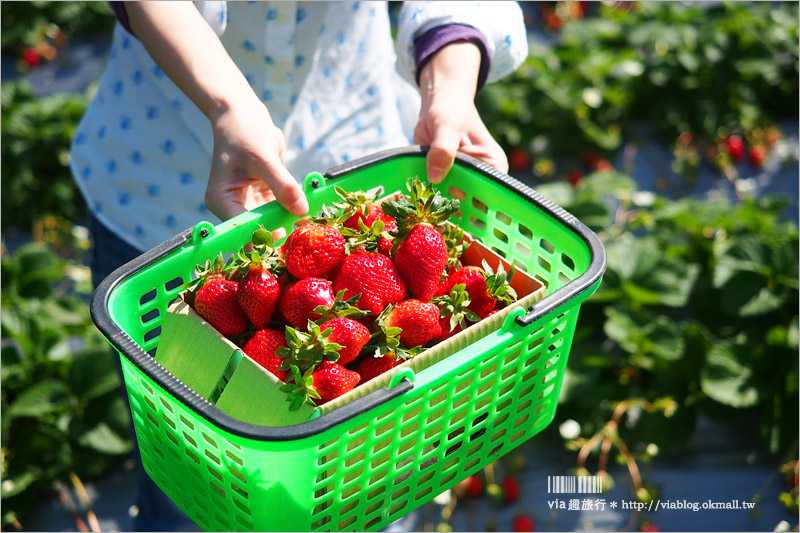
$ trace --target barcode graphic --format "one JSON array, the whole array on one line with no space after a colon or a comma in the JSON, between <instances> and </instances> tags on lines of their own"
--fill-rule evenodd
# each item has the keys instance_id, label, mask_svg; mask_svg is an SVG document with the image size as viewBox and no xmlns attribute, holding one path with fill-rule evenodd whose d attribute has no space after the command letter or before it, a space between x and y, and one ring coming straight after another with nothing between
<instances>
[{"instance_id":1,"label":"barcode graphic","mask_svg":"<svg viewBox=\"0 0 800 533\"><path fill-rule=\"evenodd\" d=\"M548 493L555 494L574 493L585 494L602 493L602 483L600 477L596 476L548 476Z\"/></svg>"}]
</instances>

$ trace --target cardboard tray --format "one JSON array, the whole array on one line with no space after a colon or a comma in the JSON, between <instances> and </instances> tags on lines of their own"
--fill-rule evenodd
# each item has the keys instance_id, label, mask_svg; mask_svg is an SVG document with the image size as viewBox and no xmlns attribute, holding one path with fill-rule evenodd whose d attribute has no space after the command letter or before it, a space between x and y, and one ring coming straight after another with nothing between
<instances>
[{"instance_id":1,"label":"cardboard tray","mask_svg":"<svg viewBox=\"0 0 800 533\"><path fill-rule=\"evenodd\" d=\"M518 294L518 301L488 318L477 323L368 382L360 383L351 391L319 407L306 404L296 411L289 411L285 393L279 390L282 382L250 358L235 344L220 334L191 308L183 299L176 300L169 308L165 317L155 360L186 385L225 413L243 422L261 426L280 427L299 424L333 410L382 387L389 388L395 375L410 370L417 374L500 328L508 314L516 307L527 309L545 296L545 288L540 282L517 269L510 284ZM500 262L508 273L510 266L506 261L477 241L471 241L461 258L462 264L480 266L484 259L494 270Z\"/></svg>"}]
</instances>

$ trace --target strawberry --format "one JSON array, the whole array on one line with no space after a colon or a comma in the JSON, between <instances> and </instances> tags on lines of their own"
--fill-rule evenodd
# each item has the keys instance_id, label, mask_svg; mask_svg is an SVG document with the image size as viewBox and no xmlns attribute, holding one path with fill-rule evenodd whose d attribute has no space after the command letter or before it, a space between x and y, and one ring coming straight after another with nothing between
<instances>
[{"instance_id":1,"label":"strawberry","mask_svg":"<svg viewBox=\"0 0 800 533\"><path fill-rule=\"evenodd\" d=\"M507 277L501 263L499 263L497 273L493 272L486 261L483 261L483 269L475 266L467 266L455 271L449 279L449 287L451 292L457 284L463 284L471 302L468 308L480 317L485 317L494 309L498 302L511 303L516 300L516 293L509 284L515 269L512 264Z\"/></svg>"},{"instance_id":2,"label":"strawberry","mask_svg":"<svg viewBox=\"0 0 800 533\"><path fill-rule=\"evenodd\" d=\"M204 265L197 265L195 269L196 278L185 284L183 288L191 288L186 297L197 313L216 329L224 336L234 336L242 334L247 328L248 320L246 315L237 302L237 294L238 286L237 282L227 279L227 275L231 272L231 259L225 261L221 253L212 261L208 259Z\"/></svg>"},{"instance_id":3,"label":"strawberry","mask_svg":"<svg viewBox=\"0 0 800 533\"><path fill-rule=\"evenodd\" d=\"M247 315L251 323L258 329L263 328L271 321L280 296L280 286L271 269L280 272L282 262L279 258L273 245L271 233L262 228L253 233L253 251L246 255L244 249L239 252L237 264L238 268L248 271L238 283L237 301Z\"/></svg>"},{"instance_id":4,"label":"strawberry","mask_svg":"<svg viewBox=\"0 0 800 533\"><path fill-rule=\"evenodd\" d=\"M388 257L390 257L392 246L393 248L393 238L390 234L397 231L397 226L396 222L392 217L382 213L381 219L384 223L384 229L378 241L378 252Z\"/></svg>"},{"instance_id":5,"label":"strawberry","mask_svg":"<svg viewBox=\"0 0 800 533\"><path fill-rule=\"evenodd\" d=\"M748 155L749 157L749 162L752 167L757 169L762 167L767 155L767 150L765 146L760 144L757 144L750 147Z\"/></svg>"},{"instance_id":6,"label":"strawberry","mask_svg":"<svg viewBox=\"0 0 800 533\"><path fill-rule=\"evenodd\" d=\"M532 517L526 514L519 514L513 519L512 526L512 531L520 533L527 532L531 532L535 531L535 523Z\"/></svg>"},{"instance_id":7,"label":"strawberry","mask_svg":"<svg viewBox=\"0 0 800 533\"><path fill-rule=\"evenodd\" d=\"M339 358L339 353L344 347L330 340L330 336L335 332L332 328L321 330L319 325L309 321L306 326L307 332L297 330L289 326L285 328L286 346L276 349L276 355L284 360L278 365L278 370L288 371L286 377L286 385L282 386L281 390L287 393L287 401L291 402L289 410L295 410L305 403L316 405L315 401L320 399L320 394L313 385L313 374L325 363L335 363Z\"/></svg>"},{"instance_id":8,"label":"strawberry","mask_svg":"<svg viewBox=\"0 0 800 533\"><path fill-rule=\"evenodd\" d=\"M355 371L361 376L361 382L364 383L371 380L388 371L400 364L395 355L390 353L385 355L382 357L368 357L362 360Z\"/></svg>"},{"instance_id":9,"label":"strawberry","mask_svg":"<svg viewBox=\"0 0 800 533\"><path fill-rule=\"evenodd\" d=\"M515 170L522 170L529 169L531 163L531 159L527 152L520 148L514 148L510 151L508 160L510 167Z\"/></svg>"},{"instance_id":10,"label":"strawberry","mask_svg":"<svg viewBox=\"0 0 800 533\"><path fill-rule=\"evenodd\" d=\"M343 365L347 364L355 359L363 348L370 340L370 331L366 326L350 318L344 317L337 317L320 324L321 332L331 328L332 332L328 338L329 341L343 346L339 353L339 364Z\"/></svg>"},{"instance_id":11,"label":"strawberry","mask_svg":"<svg viewBox=\"0 0 800 533\"><path fill-rule=\"evenodd\" d=\"M468 496L475 498L479 497L483 495L484 487L483 479L477 474L472 474L466 481L467 489L466 487L466 492Z\"/></svg>"},{"instance_id":12,"label":"strawberry","mask_svg":"<svg viewBox=\"0 0 800 533\"><path fill-rule=\"evenodd\" d=\"M361 294L358 304L358 308L371 312L373 316L378 316L388 304L398 302L405 298L406 292L406 285L390 258L378 253L362 251L355 251L344 260L333 282L333 286L337 293L345 289L347 298L357 294Z\"/></svg>"},{"instance_id":13,"label":"strawberry","mask_svg":"<svg viewBox=\"0 0 800 533\"><path fill-rule=\"evenodd\" d=\"M436 297L432 300L440 309L440 317L439 322L441 330L440 334L435 340L438 342L444 341L469 326L467 321L476 322L482 318L469 308L471 304L465 284L461 283L453 286L449 293Z\"/></svg>"},{"instance_id":14,"label":"strawberry","mask_svg":"<svg viewBox=\"0 0 800 533\"><path fill-rule=\"evenodd\" d=\"M242 349L248 356L282 381L286 381L287 371L278 369L279 366L284 360L276 354L278 348L287 346L285 332L268 329L259 329L255 333L247 342Z\"/></svg>"},{"instance_id":15,"label":"strawberry","mask_svg":"<svg viewBox=\"0 0 800 533\"><path fill-rule=\"evenodd\" d=\"M343 222L343 226L350 229L358 231L362 223L368 228L377 220L382 218L383 213L379 206L375 203L379 195L379 191L369 194L363 191L347 192L338 185L333 188L343 201L332 204L342 209L344 214L349 215Z\"/></svg>"},{"instance_id":16,"label":"strawberry","mask_svg":"<svg viewBox=\"0 0 800 533\"><path fill-rule=\"evenodd\" d=\"M439 309L435 303L427 303L416 299L402 300L392 309L388 313L385 319L385 324L389 327L396 327L402 330L399 336L400 341L404 346L411 347L422 346L441 334L441 327L439 323Z\"/></svg>"},{"instance_id":17,"label":"strawberry","mask_svg":"<svg viewBox=\"0 0 800 533\"><path fill-rule=\"evenodd\" d=\"M280 311L289 323L296 328L305 328L308 321L317 319L320 315L314 311L319 305L332 305L335 300L333 289L330 281L316 277L308 277L289 284L282 290L279 302Z\"/></svg>"},{"instance_id":18,"label":"strawberry","mask_svg":"<svg viewBox=\"0 0 800 533\"><path fill-rule=\"evenodd\" d=\"M445 198L429 185L424 184L417 177L407 183L411 197L404 197L394 202L387 202L383 204L384 211L395 219L399 229L394 233L395 245L392 251L395 263L408 288L417 298L426 302L433 297L448 260L448 253L445 239L435 227L459 209L459 201Z\"/></svg>"},{"instance_id":19,"label":"strawberry","mask_svg":"<svg viewBox=\"0 0 800 533\"><path fill-rule=\"evenodd\" d=\"M503 498L506 503L511 503L516 502L519 496L520 488L519 484L517 480L514 476L509 475L501 481L501 485L503 489Z\"/></svg>"},{"instance_id":20,"label":"strawberry","mask_svg":"<svg viewBox=\"0 0 800 533\"><path fill-rule=\"evenodd\" d=\"M602 158L595 163L593 170L597 172L610 172L613 167L608 159Z\"/></svg>"},{"instance_id":21,"label":"strawberry","mask_svg":"<svg viewBox=\"0 0 800 533\"><path fill-rule=\"evenodd\" d=\"M220 278L213 278L199 288L195 297L195 311L223 335L228 337L242 334L247 329L247 316L237 302L237 292L238 286L237 282Z\"/></svg>"},{"instance_id":22,"label":"strawberry","mask_svg":"<svg viewBox=\"0 0 800 533\"><path fill-rule=\"evenodd\" d=\"M573 187L577 187L582 180L583 176L580 170L574 169L569 171L567 175L567 180Z\"/></svg>"},{"instance_id":23,"label":"strawberry","mask_svg":"<svg viewBox=\"0 0 800 533\"><path fill-rule=\"evenodd\" d=\"M312 386L319 396L316 402L319 405L326 403L352 390L359 382L361 378L358 373L347 369L339 363L333 363L325 361L311 374L312 382Z\"/></svg>"},{"instance_id":24,"label":"strawberry","mask_svg":"<svg viewBox=\"0 0 800 533\"><path fill-rule=\"evenodd\" d=\"M729 153L733 161L737 162L741 161L744 153L744 143L742 138L738 135L733 134L727 137L726 141L726 145Z\"/></svg>"},{"instance_id":25,"label":"strawberry","mask_svg":"<svg viewBox=\"0 0 800 533\"><path fill-rule=\"evenodd\" d=\"M285 260L287 268L292 275L300 279L320 275L340 265L346 256L347 242L345 238L334 225L325 225L314 223L309 223L294 230L284 245Z\"/></svg>"}]
</instances>

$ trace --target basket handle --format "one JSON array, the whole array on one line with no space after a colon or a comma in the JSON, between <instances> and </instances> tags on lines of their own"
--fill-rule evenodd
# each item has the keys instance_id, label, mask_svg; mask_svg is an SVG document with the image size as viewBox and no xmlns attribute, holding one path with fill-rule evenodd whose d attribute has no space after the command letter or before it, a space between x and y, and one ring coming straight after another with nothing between
<instances>
[{"instance_id":1,"label":"basket handle","mask_svg":"<svg viewBox=\"0 0 800 533\"><path fill-rule=\"evenodd\" d=\"M519 326L525 327L535 322L551 311L584 293L600 280L606 268L606 252L598 236L574 216L527 185L483 162L459 151L456 155L456 162L476 171L502 186L510 190L549 214L580 237L586 244L590 253L590 263L586 271L580 276L531 306L525 315L517 317L516 321ZM338 178L361 168L395 158L414 156L424 157L429 150L428 146L415 145L383 151L333 167L319 176L327 180ZM312 180L310 184L313 189L323 184L317 179L316 186Z\"/></svg>"}]
</instances>

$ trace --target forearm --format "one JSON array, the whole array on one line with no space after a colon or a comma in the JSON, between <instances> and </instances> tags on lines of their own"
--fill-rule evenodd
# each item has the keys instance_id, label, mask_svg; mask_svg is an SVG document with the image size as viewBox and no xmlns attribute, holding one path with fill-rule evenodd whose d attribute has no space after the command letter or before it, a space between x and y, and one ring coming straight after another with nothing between
<instances>
[{"instance_id":1,"label":"forearm","mask_svg":"<svg viewBox=\"0 0 800 533\"><path fill-rule=\"evenodd\" d=\"M481 54L479 49L476 45L469 42L455 42L445 46L435 53L420 72L419 82L423 108L428 108L436 99L453 99L460 102L473 101L477 90L478 78L481 62Z\"/></svg>"},{"instance_id":2,"label":"forearm","mask_svg":"<svg viewBox=\"0 0 800 533\"><path fill-rule=\"evenodd\" d=\"M126 6L131 27L153 59L166 74L195 104L210 120L214 120L237 103L252 105L260 102L241 72L227 53L216 35L191 2L173 1L128 2Z\"/></svg>"}]
</instances>

